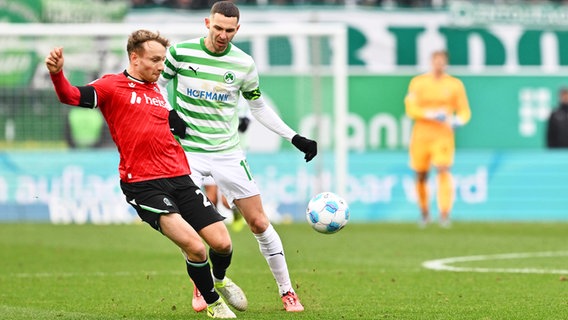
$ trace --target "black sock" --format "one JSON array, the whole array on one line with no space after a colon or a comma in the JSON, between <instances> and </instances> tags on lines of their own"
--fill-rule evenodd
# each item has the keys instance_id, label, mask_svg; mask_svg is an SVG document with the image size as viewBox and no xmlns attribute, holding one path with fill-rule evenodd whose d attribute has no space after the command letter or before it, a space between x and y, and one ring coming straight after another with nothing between
<instances>
[{"instance_id":1,"label":"black sock","mask_svg":"<svg viewBox=\"0 0 568 320\"><path fill-rule=\"evenodd\" d=\"M211 261L213 272L214 277L218 279L224 279L227 270L231 263L232 255L232 251L227 254L223 254L216 252L210 248L209 251L209 256Z\"/></svg>"},{"instance_id":2,"label":"black sock","mask_svg":"<svg viewBox=\"0 0 568 320\"><path fill-rule=\"evenodd\" d=\"M207 260L203 262L193 262L186 259L187 272L190 277L193 281L195 285L201 293L206 302L209 304L213 303L219 299L219 294L215 291L212 277L211 276L210 266Z\"/></svg>"}]
</instances>

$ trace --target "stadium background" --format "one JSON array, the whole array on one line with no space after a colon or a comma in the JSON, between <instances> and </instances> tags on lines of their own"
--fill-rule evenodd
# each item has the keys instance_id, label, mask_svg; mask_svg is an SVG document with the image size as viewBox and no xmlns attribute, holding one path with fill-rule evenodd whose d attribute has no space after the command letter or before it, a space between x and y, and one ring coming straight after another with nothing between
<instances>
[{"instance_id":1,"label":"stadium background","mask_svg":"<svg viewBox=\"0 0 568 320\"><path fill-rule=\"evenodd\" d=\"M456 182L456 202L454 219L466 221L489 220L568 220L568 200L568 151L545 149L546 118L556 105L558 89L568 84L564 76L568 62L567 6L547 1L513 2L483 1L472 3L453 1L325 1L311 2L260 1L242 3L242 27L251 22L333 22L345 24L348 29L349 97L349 177L345 196L350 203L353 221L412 221L417 219L412 172L408 169L406 152L410 123L404 116L403 99L410 77L427 69L430 51L443 47L450 51L450 71L465 82L473 114L472 122L457 132ZM70 149L65 142L65 125L69 110L58 103L48 81L42 59L50 47L31 48L14 39L3 37L0 59L0 133L2 149L0 156L0 221L50 221L56 223L126 223L136 218L126 204L119 189L116 171L118 156L113 147L93 149ZM172 1L132 1L0 0L0 36L15 23L98 23L102 22L147 23L202 23L208 4L193 2L189 8L181 8ZM249 140L249 161L274 219L302 220L308 198L319 190L333 190L333 168L325 166L316 177L313 164L305 165L297 151L253 122ZM286 122L304 134L314 136L311 87L294 75L294 43L278 37L272 41L276 49L266 49L267 62L292 71L288 78L263 77L263 90ZM106 72L120 72L124 64L123 40L115 47L110 44L108 52L78 45L72 48L66 71L74 83L83 84ZM334 151L332 122L318 135L323 155ZM288 92L302 90L302 101L290 101ZM324 81L320 90L331 95L331 85ZM249 42L238 43L244 50L253 50ZM80 52L92 52L95 57L81 58ZM323 115L332 118L327 105ZM324 105L329 104L325 94Z\"/></svg>"}]
</instances>

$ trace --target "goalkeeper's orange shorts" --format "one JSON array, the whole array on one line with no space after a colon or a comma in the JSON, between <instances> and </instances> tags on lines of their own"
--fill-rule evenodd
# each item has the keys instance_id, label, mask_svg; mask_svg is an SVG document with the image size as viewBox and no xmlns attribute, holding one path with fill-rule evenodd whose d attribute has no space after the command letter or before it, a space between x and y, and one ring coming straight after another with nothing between
<instances>
[{"instance_id":1,"label":"goalkeeper's orange shorts","mask_svg":"<svg viewBox=\"0 0 568 320\"><path fill-rule=\"evenodd\" d=\"M431 137L428 139L420 139L419 137L413 136L410 142L409 148L410 166L414 171L421 172L425 172L429 170L431 166L440 167L451 167L454 161L455 144L453 135L441 135L436 137Z\"/></svg>"}]
</instances>

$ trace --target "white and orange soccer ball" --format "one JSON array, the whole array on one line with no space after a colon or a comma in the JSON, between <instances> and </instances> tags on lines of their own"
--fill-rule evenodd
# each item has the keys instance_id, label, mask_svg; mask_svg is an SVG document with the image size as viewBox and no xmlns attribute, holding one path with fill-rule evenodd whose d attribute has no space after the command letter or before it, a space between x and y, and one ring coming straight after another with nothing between
<instances>
[{"instance_id":1,"label":"white and orange soccer ball","mask_svg":"<svg viewBox=\"0 0 568 320\"><path fill-rule=\"evenodd\" d=\"M335 233L342 229L348 223L350 216L349 206L343 198L332 192L323 192L313 197L309 202L306 211L306 217L308 222L312 227L315 230L320 233L329 234Z\"/></svg>"}]
</instances>

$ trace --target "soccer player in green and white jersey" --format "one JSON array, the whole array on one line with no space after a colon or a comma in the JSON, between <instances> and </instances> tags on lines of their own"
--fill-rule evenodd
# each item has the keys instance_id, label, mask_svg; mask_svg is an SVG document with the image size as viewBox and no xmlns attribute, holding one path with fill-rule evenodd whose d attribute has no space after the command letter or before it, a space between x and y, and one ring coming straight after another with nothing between
<instances>
[{"instance_id":1,"label":"soccer player in green and white jersey","mask_svg":"<svg viewBox=\"0 0 568 320\"><path fill-rule=\"evenodd\" d=\"M240 14L236 5L229 1L219 1L212 6L209 17L205 18L205 25L209 31L206 37L180 42L170 47L166 55L166 66L158 82L164 95L167 95L166 85L173 79L173 96L169 99L180 118L178 121L187 126L186 137L180 140L188 158L191 168L191 178L199 186L206 176L212 176L229 203L239 209L257 240L262 254L266 259L276 281L286 311L296 312L304 309L292 286L281 240L264 212L259 190L250 173L245 156L239 145L237 105L240 93L248 101L252 114L257 121L289 141L305 154L305 160L310 161L317 153L317 143L298 134L282 121L278 115L265 103L259 89L259 79L253 59L231 43L240 26L239 22Z\"/></svg>"}]
</instances>

